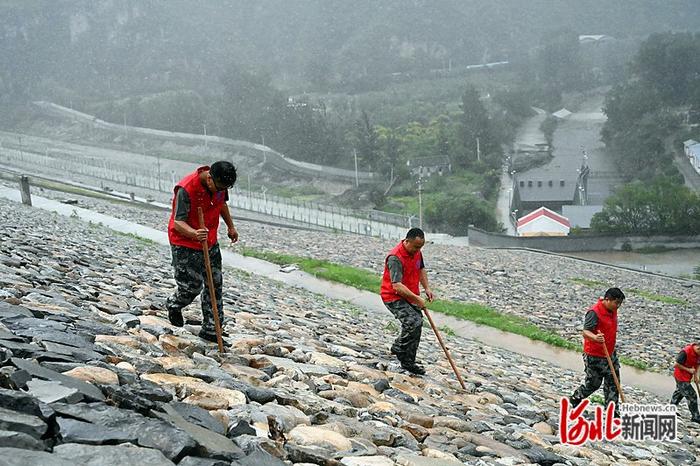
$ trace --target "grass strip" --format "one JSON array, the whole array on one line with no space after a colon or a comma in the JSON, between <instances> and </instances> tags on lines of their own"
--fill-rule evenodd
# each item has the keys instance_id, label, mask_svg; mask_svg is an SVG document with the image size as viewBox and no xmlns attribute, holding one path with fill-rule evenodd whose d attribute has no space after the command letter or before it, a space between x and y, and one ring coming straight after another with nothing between
<instances>
[{"instance_id":1,"label":"grass strip","mask_svg":"<svg viewBox=\"0 0 700 466\"><path fill-rule=\"evenodd\" d=\"M581 345L573 343L553 332L542 329L520 317L501 313L487 306L473 303L464 303L446 300L436 300L430 306L431 310L455 317L523 336L558 347L576 351L582 351ZM239 250L245 256L254 257L280 265L297 264L301 270L320 278L354 287L363 290L378 293L380 288L381 277L371 271L344 265L337 264L327 261L271 252L264 252L244 247ZM620 360L623 364L645 370L649 369L646 363L622 356Z\"/></svg>"}]
</instances>

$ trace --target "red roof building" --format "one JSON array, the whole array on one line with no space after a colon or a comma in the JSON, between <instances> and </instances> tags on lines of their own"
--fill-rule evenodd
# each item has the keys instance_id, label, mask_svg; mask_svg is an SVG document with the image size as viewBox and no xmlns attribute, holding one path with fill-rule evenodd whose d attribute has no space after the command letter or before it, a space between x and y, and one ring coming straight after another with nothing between
<instances>
[{"instance_id":1,"label":"red roof building","mask_svg":"<svg viewBox=\"0 0 700 466\"><path fill-rule=\"evenodd\" d=\"M570 222L567 218L545 207L541 207L517 220L517 232L518 236L568 236L570 229Z\"/></svg>"}]
</instances>

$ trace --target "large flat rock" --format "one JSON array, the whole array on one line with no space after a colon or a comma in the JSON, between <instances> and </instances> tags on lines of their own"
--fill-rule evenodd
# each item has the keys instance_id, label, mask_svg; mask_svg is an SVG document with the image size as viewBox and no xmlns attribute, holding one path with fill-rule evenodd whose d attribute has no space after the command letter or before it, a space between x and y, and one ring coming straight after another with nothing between
<instances>
[{"instance_id":1,"label":"large flat rock","mask_svg":"<svg viewBox=\"0 0 700 466\"><path fill-rule=\"evenodd\" d=\"M52 466L76 466L77 463L73 459L60 456L42 451L28 450L20 448L0 447L0 463L3 466L41 466L45 465Z\"/></svg>"},{"instance_id":2,"label":"large flat rock","mask_svg":"<svg viewBox=\"0 0 700 466\"><path fill-rule=\"evenodd\" d=\"M71 443L55 446L53 456L68 461L73 465L107 466L122 465L174 466L174 463L166 458L160 451L152 449L133 446L106 446L84 445ZM56 463L44 463L53 466Z\"/></svg>"},{"instance_id":3,"label":"large flat rock","mask_svg":"<svg viewBox=\"0 0 700 466\"><path fill-rule=\"evenodd\" d=\"M103 401L105 398L101 391L95 386L51 370L43 367L34 362L17 358L12 358L11 362L17 368L25 370L34 377L60 382L63 386L76 389L87 398L98 401Z\"/></svg>"}]
</instances>

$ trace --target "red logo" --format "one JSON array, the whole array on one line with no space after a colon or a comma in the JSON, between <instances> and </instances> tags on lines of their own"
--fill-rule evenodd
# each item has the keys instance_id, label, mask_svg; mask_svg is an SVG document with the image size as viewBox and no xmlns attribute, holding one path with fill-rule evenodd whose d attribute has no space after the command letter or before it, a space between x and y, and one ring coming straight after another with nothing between
<instances>
[{"instance_id":1,"label":"red logo","mask_svg":"<svg viewBox=\"0 0 700 466\"><path fill-rule=\"evenodd\" d=\"M571 409L569 399L564 397L560 401L560 418L559 435L561 443L576 446L581 445L588 441L600 441L604 438L610 442L622 434L620 427L621 423L620 419L614 417L615 402L613 402L608 405L603 416L603 406L597 406L595 407L593 420L588 420L583 417L584 412L590 403L587 399L582 401L577 407Z\"/></svg>"}]
</instances>

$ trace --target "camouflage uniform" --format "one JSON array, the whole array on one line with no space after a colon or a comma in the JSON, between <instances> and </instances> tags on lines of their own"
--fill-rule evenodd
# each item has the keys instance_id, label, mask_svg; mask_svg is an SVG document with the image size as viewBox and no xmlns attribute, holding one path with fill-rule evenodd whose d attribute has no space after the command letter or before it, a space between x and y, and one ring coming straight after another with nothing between
<instances>
[{"instance_id":1,"label":"camouflage uniform","mask_svg":"<svg viewBox=\"0 0 700 466\"><path fill-rule=\"evenodd\" d=\"M688 406L693 420L700 420L700 413L698 409L697 395L690 382L683 382L676 380L676 389L673 394L671 400L671 404L678 405L685 397L688 401Z\"/></svg>"},{"instance_id":2,"label":"camouflage uniform","mask_svg":"<svg viewBox=\"0 0 700 466\"><path fill-rule=\"evenodd\" d=\"M422 311L417 307L404 300L385 303L386 306L395 317L400 321L402 326L400 334L391 347L391 352L396 355L400 362L404 363L414 363L416 359L416 354L420 341L422 329L423 316Z\"/></svg>"},{"instance_id":3,"label":"camouflage uniform","mask_svg":"<svg viewBox=\"0 0 700 466\"><path fill-rule=\"evenodd\" d=\"M573 394L570 398L572 405L576 406L586 398L600 388L601 385L604 381L604 394L606 407L611 401L616 403L615 413L618 411L617 407L619 395L611 372L606 358L593 356L584 353L583 355L585 366L585 381ZM616 351L612 353L611 358L615 372L619 381L619 370L620 366Z\"/></svg>"},{"instance_id":4,"label":"camouflage uniform","mask_svg":"<svg viewBox=\"0 0 700 466\"><path fill-rule=\"evenodd\" d=\"M175 272L175 279L177 283L177 291L169 297L166 304L168 312L178 312L194 301L197 296L201 294L202 322L202 333L215 335L215 330L212 307L205 267L203 251L175 245L171 245L172 257L172 262ZM222 275L222 258L218 242L209 249L209 253L211 265L219 318L223 328Z\"/></svg>"}]
</instances>

